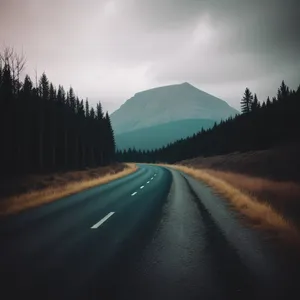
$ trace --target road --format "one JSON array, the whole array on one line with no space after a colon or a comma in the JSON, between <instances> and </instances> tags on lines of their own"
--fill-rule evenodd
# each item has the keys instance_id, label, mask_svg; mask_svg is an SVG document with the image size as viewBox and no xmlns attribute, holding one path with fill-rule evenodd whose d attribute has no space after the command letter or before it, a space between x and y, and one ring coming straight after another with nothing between
<instances>
[{"instance_id":1,"label":"road","mask_svg":"<svg viewBox=\"0 0 300 300\"><path fill-rule=\"evenodd\" d=\"M1 289L2 299L38 298L45 299L287 299L296 286L293 282L294 278L276 256L260 234L242 224L239 217L229 209L225 201L204 184L178 171L157 166L140 164L137 172L107 184L93 188L40 207L0 220L1 229L0 266Z\"/></svg>"}]
</instances>

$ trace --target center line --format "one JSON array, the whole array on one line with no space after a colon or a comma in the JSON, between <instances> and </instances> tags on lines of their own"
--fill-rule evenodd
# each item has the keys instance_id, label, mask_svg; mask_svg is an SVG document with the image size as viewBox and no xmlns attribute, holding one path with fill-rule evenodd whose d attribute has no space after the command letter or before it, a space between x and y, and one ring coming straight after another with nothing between
<instances>
[{"instance_id":1,"label":"center line","mask_svg":"<svg viewBox=\"0 0 300 300\"><path fill-rule=\"evenodd\" d=\"M96 229L101 225L115 213L113 212L111 212L108 214L102 219L97 223L90 228L92 229Z\"/></svg>"},{"instance_id":2,"label":"center line","mask_svg":"<svg viewBox=\"0 0 300 300\"><path fill-rule=\"evenodd\" d=\"M149 181L147 181L147 184L151 182Z\"/></svg>"},{"instance_id":3,"label":"center line","mask_svg":"<svg viewBox=\"0 0 300 300\"><path fill-rule=\"evenodd\" d=\"M140 189L143 189L144 187L145 186L141 186Z\"/></svg>"},{"instance_id":4,"label":"center line","mask_svg":"<svg viewBox=\"0 0 300 300\"><path fill-rule=\"evenodd\" d=\"M150 179L153 180L153 177Z\"/></svg>"},{"instance_id":5,"label":"center line","mask_svg":"<svg viewBox=\"0 0 300 300\"><path fill-rule=\"evenodd\" d=\"M137 194L137 192L134 192L134 194L133 192L131 196L135 196L133 195Z\"/></svg>"}]
</instances>

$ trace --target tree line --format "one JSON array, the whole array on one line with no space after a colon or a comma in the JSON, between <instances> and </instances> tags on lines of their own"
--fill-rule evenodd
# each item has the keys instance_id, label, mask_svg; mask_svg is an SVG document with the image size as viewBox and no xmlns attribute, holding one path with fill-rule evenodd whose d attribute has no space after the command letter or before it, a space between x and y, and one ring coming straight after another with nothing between
<instances>
[{"instance_id":1,"label":"tree line","mask_svg":"<svg viewBox=\"0 0 300 300\"><path fill-rule=\"evenodd\" d=\"M277 91L277 95L271 99L269 97L261 103L258 99L257 95L252 93L247 87L241 102L241 113L215 124L212 128L205 130L204 129L190 137L176 141L161 148L151 151L142 151L135 149L129 149L122 151L117 151L116 155L118 160L126 162L130 161L143 162L162 162L173 163L199 156L204 157L231 153L237 151L241 152L253 150L266 149L276 145L292 141L299 141L300 117L300 86L295 90L290 89L283 80Z\"/></svg>"},{"instance_id":2,"label":"tree line","mask_svg":"<svg viewBox=\"0 0 300 300\"><path fill-rule=\"evenodd\" d=\"M113 131L108 113L103 113L101 103L97 104L96 108L90 107L88 100L85 101L76 96L72 87L66 91L60 84L57 88L50 82L44 72L38 80L37 75L34 84L28 74L21 82L20 77L25 65L25 59L22 55L18 55L12 48L6 48L0 55L0 128L1 149L0 156L0 176L20 175L35 172L45 172L63 170L72 170L106 165L112 163L115 159L115 144Z\"/></svg>"}]
</instances>

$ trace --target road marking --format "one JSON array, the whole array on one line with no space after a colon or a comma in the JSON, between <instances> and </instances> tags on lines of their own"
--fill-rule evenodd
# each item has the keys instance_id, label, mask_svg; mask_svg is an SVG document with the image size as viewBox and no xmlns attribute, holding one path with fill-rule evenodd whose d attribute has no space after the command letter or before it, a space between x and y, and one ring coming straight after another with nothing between
<instances>
[{"instance_id":1,"label":"road marking","mask_svg":"<svg viewBox=\"0 0 300 300\"><path fill-rule=\"evenodd\" d=\"M151 181L147 181L147 184L151 183L149 182Z\"/></svg>"},{"instance_id":2,"label":"road marking","mask_svg":"<svg viewBox=\"0 0 300 300\"><path fill-rule=\"evenodd\" d=\"M133 196L137 194L137 192L135 192L130 196Z\"/></svg>"},{"instance_id":3,"label":"road marking","mask_svg":"<svg viewBox=\"0 0 300 300\"><path fill-rule=\"evenodd\" d=\"M143 189L144 187L145 186L141 186L140 189Z\"/></svg>"},{"instance_id":4,"label":"road marking","mask_svg":"<svg viewBox=\"0 0 300 300\"><path fill-rule=\"evenodd\" d=\"M96 229L100 226L115 213L113 212L111 212L108 214L102 219L94 225L90 228L92 229Z\"/></svg>"},{"instance_id":5,"label":"road marking","mask_svg":"<svg viewBox=\"0 0 300 300\"><path fill-rule=\"evenodd\" d=\"M150 179L153 180L153 177Z\"/></svg>"},{"instance_id":6,"label":"road marking","mask_svg":"<svg viewBox=\"0 0 300 300\"><path fill-rule=\"evenodd\" d=\"M153 175L156 176L156 174Z\"/></svg>"}]
</instances>

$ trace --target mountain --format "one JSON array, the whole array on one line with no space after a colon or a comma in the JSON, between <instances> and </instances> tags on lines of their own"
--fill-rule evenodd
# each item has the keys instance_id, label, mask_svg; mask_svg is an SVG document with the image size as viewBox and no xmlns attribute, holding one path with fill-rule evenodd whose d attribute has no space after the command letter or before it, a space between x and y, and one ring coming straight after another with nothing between
<instances>
[{"instance_id":1,"label":"mountain","mask_svg":"<svg viewBox=\"0 0 300 300\"><path fill-rule=\"evenodd\" d=\"M131 98L125 102L122 106L111 115L111 120L115 133L118 134L143 128L166 123L186 119L208 119L216 121L235 115L238 111L231 107L224 101L200 90L188 83L160 87L137 93Z\"/></svg>"},{"instance_id":2,"label":"mountain","mask_svg":"<svg viewBox=\"0 0 300 300\"><path fill-rule=\"evenodd\" d=\"M191 136L195 133L199 132L202 128L206 129L211 127L214 125L214 121L210 120L200 119L186 119L153 126L119 134L115 136L116 144L118 149L122 150L130 148L134 148L142 150L147 150L156 149L182 138L185 138Z\"/></svg>"},{"instance_id":3,"label":"mountain","mask_svg":"<svg viewBox=\"0 0 300 300\"><path fill-rule=\"evenodd\" d=\"M128 100L117 110L110 116L116 139L117 147L122 148L126 145L130 145L134 146L138 149L137 145L146 145L151 148L158 144L166 144L177 139L195 134L195 129L200 130L203 122L205 128L208 123L212 126L214 122L218 122L231 116L237 115L238 111L231 107L224 101L198 89L186 82L185 83L160 87L136 93L133 97ZM190 120L190 122L186 121L181 124L176 121L182 121L185 120ZM149 137L148 143L141 142L146 139ZM200 121L197 127L195 124L196 120ZM180 126L187 127L181 129ZM154 138L156 134L156 142Z\"/></svg>"}]
</instances>

